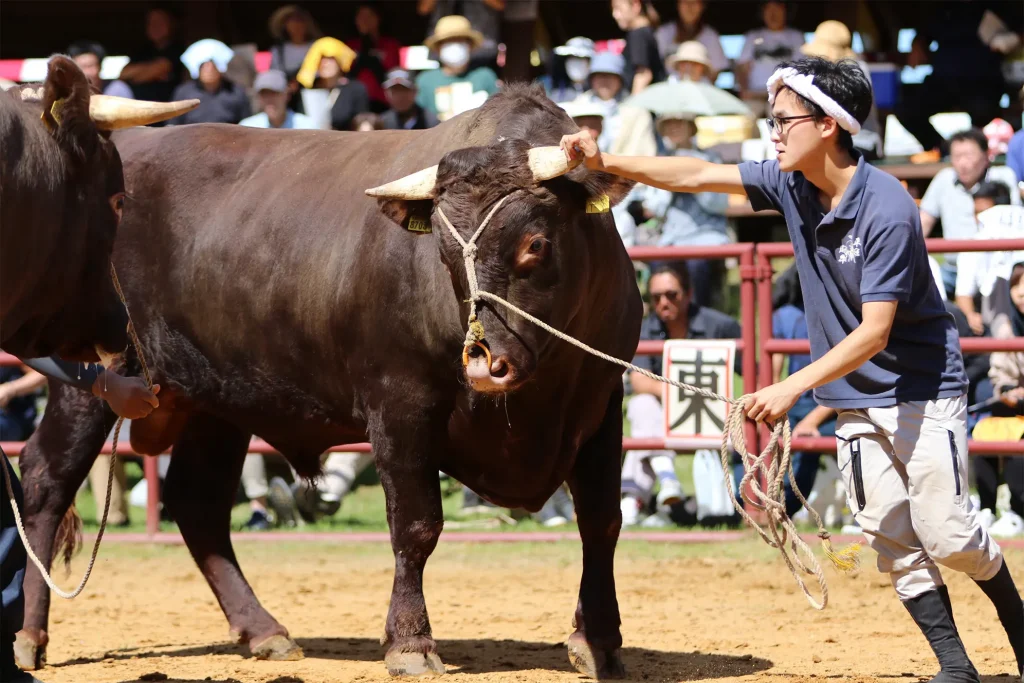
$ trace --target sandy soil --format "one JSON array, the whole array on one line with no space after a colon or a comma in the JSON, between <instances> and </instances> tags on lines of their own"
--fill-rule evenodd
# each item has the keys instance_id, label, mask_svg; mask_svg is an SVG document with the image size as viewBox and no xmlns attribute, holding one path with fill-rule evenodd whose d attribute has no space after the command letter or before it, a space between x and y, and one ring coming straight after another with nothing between
<instances>
[{"instance_id":1,"label":"sandy soil","mask_svg":"<svg viewBox=\"0 0 1024 683\"><path fill-rule=\"evenodd\" d=\"M228 643L226 623L208 588L184 548L108 542L86 593L72 603L54 598L49 665L37 675L48 683L114 683L161 680L260 683L315 683L388 680L379 644L392 580L390 549L385 545L238 544L239 559L262 601L305 650L305 659L297 662L255 662L245 648ZM873 569L874 558L865 552L865 568L852 578L829 572L831 603L824 613L811 610L778 557L755 541L685 547L630 541L619 547L617 577L629 679L647 681L806 681L825 679L863 682L922 679L935 673L932 655L884 578ZM564 651L578 586L581 559L578 544L445 544L444 538L426 570L425 589L433 629L451 681L494 682L579 681ZM949 577L959 630L986 683L1008 683L1013 658L992 606L971 582L958 575ZM1024 586L1024 550L1008 551L1018 584ZM78 579L85 563L80 556L64 585Z\"/></svg>"}]
</instances>

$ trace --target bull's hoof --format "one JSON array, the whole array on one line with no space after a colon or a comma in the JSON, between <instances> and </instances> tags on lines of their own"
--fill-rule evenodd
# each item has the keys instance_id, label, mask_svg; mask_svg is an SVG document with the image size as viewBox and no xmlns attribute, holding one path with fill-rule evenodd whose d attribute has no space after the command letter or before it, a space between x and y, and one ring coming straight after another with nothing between
<instances>
[{"instance_id":1,"label":"bull's hoof","mask_svg":"<svg viewBox=\"0 0 1024 683\"><path fill-rule=\"evenodd\" d=\"M626 674L624 665L621 659L621 652L618 648L607 650L598 648L589 643L581 633L574 633L569 639L567 644L570 663L578 672L595 680L624 679Z\"/></svg>"},{"instance_id":2,"label":"bull's hoof","mask_svg":"<svg viewBox=\"0 0 1024 683\"><path fill-rule=\"evenodd\" d=\"M14 646L14 655L17 666L23 670L29 671L38 670L44 667L46 662L46 645L42 644L25 631L21 631L16 634Z\"/></svg>"},{"instance_id":3,"label":"bull's hoof","mask_svg":"<svg viewBox=\"0 0 1024 683\"><path fill-rule=\"evenodd\" d=\"M445 668L440 658L436 653L408 652L399 652L389 651L384 658L390 676L439 676L445 674Z\"/></svg>"},{"instance_id":4,"label":"bull's hoof","mask_svg":"<svg viewBox=\"0 0 1024 683\"><path fill-rule=\"evenodd\" d=\"M250 643L251 652L256 659L275 661L296 661L304 658L303 650L291 639L283 635L275 634L257 643Z\"/></svg>"}]
</instances>

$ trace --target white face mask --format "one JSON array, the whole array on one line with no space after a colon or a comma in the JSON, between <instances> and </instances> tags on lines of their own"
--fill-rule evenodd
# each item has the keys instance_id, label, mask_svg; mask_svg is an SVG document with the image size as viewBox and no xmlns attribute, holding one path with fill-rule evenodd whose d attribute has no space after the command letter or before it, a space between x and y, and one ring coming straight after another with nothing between
<instances>
[{"instance_id":1,"label":"white face mask","mask_svg":"<svg viewBox=\"0 0 1024 683\"><path fill-rule=\"evenodd\" d=\"M584 83L589 75L589 60L577 57L570 57L566 59L565 66L566 73L572 82L577 83Z\"/></svg>"},{"instance_id":2,"label":"white face mask","mask_svg":"<svg viewBox=\"0 0 1024 683\"><path fill-rule=\"evenodd\" d=\"M468 63L470 54L470 49L468 44L463 42L450 42L441 46L439 50L439 57L441 62L445 65L451 67L462 67Z\"/></svg>"}]
</instances>

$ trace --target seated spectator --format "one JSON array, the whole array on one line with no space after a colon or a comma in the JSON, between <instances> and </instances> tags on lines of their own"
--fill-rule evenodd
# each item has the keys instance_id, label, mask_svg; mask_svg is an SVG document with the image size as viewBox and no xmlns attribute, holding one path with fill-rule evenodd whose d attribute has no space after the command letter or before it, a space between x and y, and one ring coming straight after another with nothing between
<instances>
[{"instance_id":1,"label":"seated spectator","mask_svg":"<svg viewBox=\"0 0 1024 683\"><path fill-rule=\"evenodd\" d=\"M372 112L360 113L353 119L352 130L356 132L368 132L385 129L380 116Z\"/></svg>"},{"instance_id":2,"label":"seated spectator","mask_svg":"<svg viewBox=\"0 0 1024 683\"><path fill-rule=\"evenodd\" d=\"M778 278L773 296L772 334L774 338L792 340L809 338L802 293L796 267L792 266ZM792 436L818 437L835 435L836 411L817 404L813 397L813 391L806 391L788 413ZM793 490L794 484L806 501L813 488L819 470L821 454L816 452L794 452L791 457L795 482L787 475L784 487L787 516L792 517L801 509L802 505ZM790 354L788 358L788 376L811 364L810 354ZM776 354L772 356L773 383L781 381L783 367L786 357Z\"/></svg>"},{"instance_id":3,"label":"seated spectator","mask_svg":"<svg viewBox=\"0 0 1024 683\"><path fill-rule=\"evenodd\" d=\"M454 15L461 15L468 21L468 25L480 36L481 40L473 47L467 69L469 71L482 67L495 71L498 67L497 61L501 32L502 15L506 8L507 0L417 0L417 13L421 16L429 16L428 25L428 36L437 33L437 27L445 18Z\"/></svg>"},{"instance_id":4,"label":"seated spectator","mask_svg":"<svg viewBox=\"0 0 1024 683\"><path fill-rule=\"evenodd\" d=\"M421 130L431 128L439 124L436 115L416 103L417 88L409 72L402 69L395 69L389 72L383 85L390 108L382 114L381 119L384 129Z\"/></svg>"},{"instance_id":5,"label":"seated spectator","mask_svg":"<svg viewBox=\"0 0 1024 683\"><path fill-rule=\"evenodd\" d=\"M918 31L919 45L925 46L937 41L937 50L932 53L920 49L915 53L919 60L927 60L933 69L919 86L904 86L896 114L901 123L921 144L925 151L933 152L931 159L936 161L951 148L928 120L932 115L946 111L965 111L970 115L973 127L981 128L998 115L1000 98L1006 88L1001 68L1003 56L1013 51L1021 41L991 9L994 3L974 2L935 3L929 12L923 30Z\"/></svg>"},{"instance_id":6,"label":"seated spectator","mask_svg":"<svg viewBox=\"0 0 1024 683\"><path fill-rule=\"evenodd\" d=\"M106 56L106 52L101 44L90 41L78 41L69 47L67 53L80 68L92 87L98 92L107 95L128 98L133 98L133 93L131 89L124 81L118 80L105 82L100 79L102 63Z\"/></svg>"},{"instance_id":7,"label":"seated spectator","mask_svg":"<svg viewBox=\"0 0 1024 683\"><path fill-rule=\"evenodd\" d=\"M707 50L702 44L696 41L689 41L680 44L674 54L670 55L666 61L666 65L671 72L673 80L688 81L708 83L712 82L711 75L712 67Z\"/></svg>"},{"instance_id":8,"label":"seated spectator","mask_svg":"<svg viewBox=\"0 0 1024 683\"><path fill-rule=\"evenodd\" d=\"M143 48L131 55L129 62L122 70L118 78L130 86L135 98L141 100L164 102L171 101L175 90L182 80L184 72L180 59L184 47L176 40L174 19L166 10L154 8L147 13L145 34L147 41Z\"/></svg>"},{"instance_id":9,"label":"seated spectator","mask_svg":"<svg viewBox=\"0 0 1024 683\"><path fill-rule=\"evenodd\" d=\"M45 376L26 366L14 366L2 365L0 369L0 441L23 441L28 439L34 431L37 414L36 403L39 392L47 383Z\"/></svg>"},{"instance_id":10,"label":"seated spectator","mask_svg":"<svg viewBox=\"0 0 1024 683\"><path fill-rule=\"evenodd\" d=\"M454 15L443 17L438 21L433 34L425 42L428 48L437 53L441 64L441 68L423 72L417 78L417 103L443 121L461 112L475 107L498 90L497 75L488 67L469 68L471 51L483 42L481 34L473 28L465 17Z\"/></svg>"},{"instance_id":11,"label":"seated spectator","mask_svg":"<svg viewBox=\"0 0 1024 683\"><path fill-rule=\"evenodd\" d=\"M675 265L664 265L655 269L649 281L649 293L653 312L643 320L640 340L691 339L732 339L741 337L741 328L735 320L721 312L692 303L688 269ZM645 526L659 526L667 523L664 508L682 500L682 491L674 467L674 452L665 450L627 451L623 465L621 510L623 526L636 525L640 520L640 512L648 508L653 498L658 512ZM634 371L628 376L634 393L627 401L627 420L633 438L663 438L665 434L664 412L661 401L663 384ZM634 364L656 374L663 373L661 356L639 356L633 359ZM655 483L659 488L656 498L654 494Z\"/></svg>"},{"instance_id":12,"label":"seated spectator","mask_svg":"<svg viewBox=\"0 0 1024 683\"><path fill-rule=\"evenodd\" d=\"M361 82L366 88L369 95L371 111L378 113L384 112L388 107L383 85L387 72L400 66L400 44L395 38L381 35L379 14L372 5L364 3L357 7L354 20L358 36L348 41L349 46L356 51L357 55L349 73L350 77Z\"/></svg>"},{"instance_id":13,"label":"seated spectator","mask_svg":"<svg viewBox=\"0 0 1024 683\"><path fill-rule=\"evenodd\" d=\"M369 111L369 97L366 88L361 82L347 77L357 54L343 42L331 37L324 37L316 41L311 47L297 76L298 81L304 88L325 90L327 94L325 106L329 116L330 127L336 130L351 130L352 121L357 114Z\"/></svg>"},{"instance_id":14,"label":"seated spectator","mask_svg":"<svg viewBox=\"0 0 1024 683\"><path fill-rule=\"evenodd\" d=\"M251 114L251 105L244 88L233 83L223 76L235 52L222 42L212 39L203 39L193 44L182 54L181 59L193 80L178 87L173 95L176 100L199 99L201 103L198 108L170 121L170 125L201 123L238 123Z\"/></svg>"},{"instance_id":15,"label":"seated spectator","mask_svg":"<svg viewBox=\"0 0 1024 683\"><path fill-rule=\"evenodd\" d=\"M678 20L662 24L654 33L663 59L669 58L684 42L697 41L705 48L708 59L708 81L714 82L719 72L728 69L729 62L724 53L719 34L716 30L705 23L703 17L706 6L704 0L677 0Z\"/></svg>"},{"instance_id":16,"label":"seated spectator","mask_svg":"<svg viewBox=\"0 0 1024 683\"><path fill-rule=\"evenodd\" d=\"M595 54L591 62L590 77L590 90L583 96L593 100L602 107L604 112L602 133L597 142L601 150L613 154L655 156L657 149L651 117L647 111L621 103L627 94L625 90L623 72L626 63L622 56L607 52Z\"/></svg>"},{"instance_id":17,"label":"seated spectator","mask_svg":"<svg viewBox=\"0 0 1024 683\"><path fill-rule=\"evenodd\" d=\"M736 80L741 92L741 96L753 110L755 115L763 115L767 104L766 82L780 63L799 57L798 52L804 42L803 34L798 30L787 27L787 3L782 0L765 0L761 8L764 27L747 32L743 48L736 65Z\"/></svg>"},{"instance_id":18,"label":"seated spectator","mask_svg":"<svg viewBox=\"0 0 1024 683\"><path fill-rule=\"evenodd\" d=\"M983 334L986 326L992 326L997 313L1007 314L1010 310L1010 302L1004 298L1010 293L1006 285L1013 264L1024 260L1024 250L1013 251L981 252L965 252L958 255L955 292L957 305L964 314L971 330L978 335ZM982 181L973 192L974 210L979 227L975 239L1024 239L1024 207L1011 205L1011 188L1002 182ZM975 299L981 295L981 312L977 309Z\"/></svg>"},{"instance_id":19,"label":"seated spectator","mask_svg":"<svg viewBox=\"0 0 1024 683\"><path fill-rule=\"evenodd\" d=\"M283 71L270 70L256 76L253 87L257 94L262 111L241 121L240 125L259 128L300 129L318 129L316 122L309 116L291 111L288 107L289 94L287 77Z\"/></svg>"},{"instance_id":20,"label":"seated spectator","mask_svg":"<svg viewBox=\"0 0 1024 683\"><path fill-rule=\"evenodd\" d=\"M271 69L283 72L287 78L290 96L289 105L293 109L301 105L296 95L300 86L295 78L313 41L321 37L322 33L310 14L298 5L286 5L275 11L269 21L269 30L276 42L271 48Z\"/></svg>"},{"instance_id":21,"label":"seated spectator","mask_svg":"<svg viewBox=\"0 0 1024 683\"><path fill-rule=\"evenodd\" d=\"M941 221L943 237L947 239L970 239L976 235L978 228L972 194L983 180L1000 181L1012 187L1016 185L1016 180L1011 169L1004 167L991 167L987 153L987 139L979 129L970 129L953 135L950 141L951 167L940 170L931 181L920 204L920 214L923 233L927 238L938 221ZM947 293L955 292L957 254L946 254L946 261L942 265L943 279ZM1021 205L1020 195L1011 198L1012 204Z\"/></svg>"},{"instance_id":22,"label":"seated spectator","mask_svg":"<svg viewBox=\"0 0 1024 683\"><path fill-rule=\"evenodd\" d=\"M811 41L799 49L804 55L820 57L834 62L843 59L855 59L871 84L870 69L852 49L852 36L847 26L841 22L830 20L818 25ZM872 107L859 132L853 136L854 147L871 160L881 158L883 151L882 131L875 102L872 100Z\"/></svg>"},{"instance_id":23,"label":"seated spectator","mask_svg":"<svg viewBox=\"0 0 1024 683\"><path fill-rule=\"evenodd\" d=\"M720 193L674 193L647 186L642 197L644 218L653 220L653 225L647 225L655 235L657 246L715 246L728 244L726 211L728 207L728 195ZM692 116L664 115L657 120L657 130L663 141L667 156L682 156L698 158L713 163L720 163L720 159L714 154L695 149L693 143L696 127ZM716 259L690 259L685 262L692 285L692 300L699 306L709 306L721 291L725 273L724 262Z\"/></svg>"},{"instance_id":24,"label":"seated spectator","mask_svg":"<svg viewBox=\"0 0 1024 683\"><path fill-rule=\"evenodd\" d=\"M549 97L557 103L572 101L587 91L590 71L590 62L594 54L594 45L591 39L583 37L573 37L564 45L554 48L555 57L552 61L552 73L541 78ZM561 69L556 68L561 58Z\"/></svg>"},{"instance_id":25,"label":"seated spectator","mask_svg":"<svg viewBox=\"0 0 1024 683\"><path fill-rule=\"evenodd\" d=\"M639 93L651 84L664 81L667 76L649 16L645 12L645 2L641 0L611 0L612 14L620 29L626 32L626 45L623 55L625 59L623 78L625 89L632 94Z\"/></svg>"},{"instance_id":26,"label":"seated spectator","mask_svg":"<svg viewBox=\"0 0 1024 683\"><path fill-rule=\"evenodd\" d=\"M999 458L976 458L972 460L975 470L981 513L983 523L992 522L987 531L992 537L1003 538L1024 535L1024 456L1009 456L1004 459L1003 476L1010 490L1010 509L994 522L999 469ZM990 359L990 376L995 395L1000 397L1003 405L994 407L992 412L993 416L1012 416L1020 414L1020 409L1024 403L1024 354L1016 352L992 352ZM1002 339L1009 339L1024 336L1024 262L1013 265L1009 281L1009 295L1012 305L1009 319L993 328L993 336Z\"/></svg>"},{"instance_id":27,"label":"seated spectator","mask_svg":"<svg viewBox=\"0 0 1024 683\"><path fill-rule=\"evenodd\" d=\"M595 100L591 98L580 98L570 102L564 102L559 104L573 120L580 129L589 131L595 139L600 139L603 130L604 120L604 108ZM629 209L632 202L637 201L641 193L646 186L636 185L626 197L610 209L619 235L626 247L633 247L636 243L636 221Z\"/></svg>"}]
</instances>

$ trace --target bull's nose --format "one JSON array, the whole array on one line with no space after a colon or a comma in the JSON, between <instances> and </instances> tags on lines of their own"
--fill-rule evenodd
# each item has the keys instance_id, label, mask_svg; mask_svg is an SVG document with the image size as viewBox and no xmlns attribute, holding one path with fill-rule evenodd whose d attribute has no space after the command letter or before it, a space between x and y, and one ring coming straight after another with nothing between
<instances>
[{"instance_id":1,"label":"bull's nose","mask_svg":"<svg viewBox=\"0 0 1024 683\"><path fill-rule=\"evenodd\" d=\"M486 358L482 354L470 358L465 370L471 385L474 390L482 392L503 392L508 390L516 384L516 373L513 366L505 356L497 356L492 358L489 367Z\"/></svg>"},{"instance_id":2,"label":"bull's nose","mask_svg":"<svg viewBox=\"0 0 1024 683\"><path fill-rule=\"evenodd\" d=\"M490 374L493 379L500 379L506 377L509 373L509 364L503 356L500 356L494 359L490 367Z\"/></svg>"}]
</instances>

